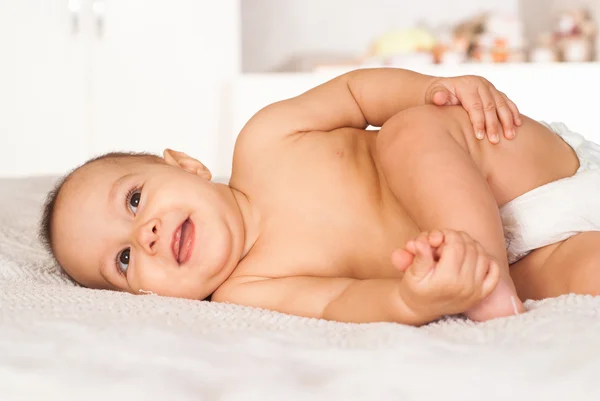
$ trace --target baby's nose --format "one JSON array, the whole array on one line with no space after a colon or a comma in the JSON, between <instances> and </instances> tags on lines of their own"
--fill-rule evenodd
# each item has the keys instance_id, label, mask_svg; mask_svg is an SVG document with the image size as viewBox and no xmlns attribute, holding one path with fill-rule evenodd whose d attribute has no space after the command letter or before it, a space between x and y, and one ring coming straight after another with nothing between
<instances>
[{"instance_id":1,"label":"baby's nose","mask_svg":"<svg viewBox=\"0 0 600 401\"><path fill-rule=\"evenodd\" d=\"M156 251L156 243L159 238L160 224L160 220L156 219L151 219L140 226L137 231L136 237L138 244L148 253L153 255Z\"/></svg>"}]
</instances>

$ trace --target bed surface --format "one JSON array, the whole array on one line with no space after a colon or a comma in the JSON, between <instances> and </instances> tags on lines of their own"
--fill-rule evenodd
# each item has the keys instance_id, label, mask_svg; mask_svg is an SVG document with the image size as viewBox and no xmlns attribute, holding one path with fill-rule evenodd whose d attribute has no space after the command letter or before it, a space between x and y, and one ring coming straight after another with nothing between
<instances>
[{"instance_id":1,"label":"bed surface","mask_svg":"<svg viewBox=\"0 0 600 401\"><path fill-rule=\"evenodd\" d=\"M0 180L0 397L2 401L23 400L169 400L306 400L310 399L369 400L407 399L412 400L515 400L526 399L553 400L600 400L600 298L571 295L535 303L527 302L528 314L479 324L453 317L419 329L395 324L350 325L307 319L232 305L164 298L151 295L140 296L79 288L62 275L35 240L42 198L53 183L52 178L13 179Z\"/></svg>"}]
</instances>

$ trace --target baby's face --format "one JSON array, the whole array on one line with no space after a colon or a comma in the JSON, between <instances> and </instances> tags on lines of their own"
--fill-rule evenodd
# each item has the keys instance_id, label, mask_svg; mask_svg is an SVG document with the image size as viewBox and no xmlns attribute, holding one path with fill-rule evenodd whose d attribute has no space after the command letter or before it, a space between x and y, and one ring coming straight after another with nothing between
<instances>
[{"instance_id":1,"label":"baby's face","mask_svg":"<svg viewBox=\"0 0 600 401\"><path fill-rule=\"evenodd\" d=\"M53 223L54 250L58 261L75 280L87 287L112 289L137 293L149 291L159 295L198 299L207 297L227 278L238 262L243 240L239 238L239 211L222 188L202 177L179 168L141 158L124 158L120 160L96 161L78 170L64 186L57 201Z\"/></svg>"}]
</instances>

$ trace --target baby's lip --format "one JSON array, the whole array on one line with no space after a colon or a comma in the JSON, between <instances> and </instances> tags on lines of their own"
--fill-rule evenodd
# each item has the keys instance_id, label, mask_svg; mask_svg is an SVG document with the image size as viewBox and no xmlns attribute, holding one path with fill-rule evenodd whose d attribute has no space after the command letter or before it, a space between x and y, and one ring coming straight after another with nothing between
<instances>
[{"instance_id":1,"label":"baby's lip","mask_svg":"<svg viewBox=\"0 0 600 401\"><path fill-rule=\"evenodd\" d=\"M180 242L182 231L183 224L184 224L187 219L186 217L179 225L178 225L173 234L171 247L175 262L179 264L178 258L179 252Z\"/></svg>"}]
</instances>

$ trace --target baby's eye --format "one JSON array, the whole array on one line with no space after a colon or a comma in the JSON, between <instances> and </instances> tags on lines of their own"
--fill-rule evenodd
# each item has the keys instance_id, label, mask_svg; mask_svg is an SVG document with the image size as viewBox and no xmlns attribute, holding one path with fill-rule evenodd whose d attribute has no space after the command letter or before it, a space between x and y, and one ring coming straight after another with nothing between
<instances>
[{"instance_id":1,"label":"baby's eye","mask_svg":"<svg viewBox=\"0 0 600 401\"><path fill-rule=\"evenodd\" d=\"M117 266L120 270L122 273L126 274L129 265L130 257L130 248L126 248L118 255L117 262Z\"/></svg>"},{"instance_id":2,"label":"baby's eye","mask_svg":"<svg viewBox=\"0 0 600 401\"><path fill-rule=\"evenodd\" d=\"M129 195L127 204L132 213L136 214L137 210L137 208L139 205L141 197L141 190L137 189L134 189Z\"/></svg>"}]
</instances>

